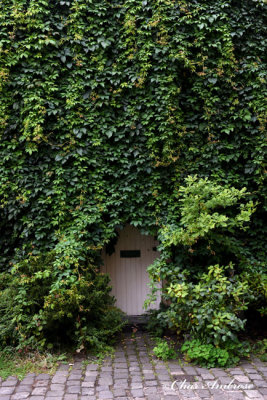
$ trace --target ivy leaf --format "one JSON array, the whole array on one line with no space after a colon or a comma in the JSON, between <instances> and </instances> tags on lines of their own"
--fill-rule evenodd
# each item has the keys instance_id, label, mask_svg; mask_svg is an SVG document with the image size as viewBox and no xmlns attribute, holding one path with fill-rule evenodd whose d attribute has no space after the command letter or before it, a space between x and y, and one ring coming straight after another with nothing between
<instances>
[{"instance_id":1,"label":"ivy leaf","mask_svg":"<svg viewBox=\"0 0 267 400\"><path fill-rule=\"evenodd\" d=\"M108 138L112 137L113 133L111 130L107 130L109 131L106 131L106 134Z\"/></svg>"},{"instance_id":2,"label":"ivy leaf","mask_svg":"<svg viewBox=\"0 0 267 400\"><path fill-rule=\"evenodd\" d=\"M245 116L244 117L245 120L250 121L252 116L251 117L251 113L250 112L246 112Z\"/></svg>"},{"instance_id":3,"label":"ivy leaf","mask_svg":"<svg viewBox=\"0 0 267 400\"><path fill-rule=\"evenodd\" d=\"M208 81L213 84L215 84L217 82L217 78L213 77L215 78L208 78Z\"/></svg>"},{"instance_id":4,"label":"ivy leaf","mask_svg":"<svg viewBox=\"0 0 267 400\"><path fill-rule=\"evenodd\" d=\"M83 96L83 99L86 99L84 100L88 99L91 93L91 90L90 90L86 92L85 92Z\"/></svg>"},{"instance_id":5,"label":"ivy leaf","mask_svg":"<svg viewBox=\"0 0 267 400\"><path fill-rule=\"evenodd\" d=\"M104 48L108 47L111 43L109 40L101 40L100 43L103 48Z\"/></svg>"}]
</instances>

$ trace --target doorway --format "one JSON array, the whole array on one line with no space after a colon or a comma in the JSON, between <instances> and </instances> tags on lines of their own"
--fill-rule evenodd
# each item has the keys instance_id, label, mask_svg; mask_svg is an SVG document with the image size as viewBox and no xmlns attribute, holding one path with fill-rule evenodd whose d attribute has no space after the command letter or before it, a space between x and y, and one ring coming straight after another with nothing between
<instances>
[{"instance_id":1,"label":"doorway","mask_svg":"<svg viewBox=\"0 0 267 400\"><path fill-rule=\"evenodd\" d=\"M128 224L124 229L118 232L119 234L118 240L114 247L114 252L110 254L104 249L102 255L104 264L101 268L101 272L108 273L111 279L112 293L116 300L116 306L129 315L142 315L145 311L143 308L144 302L150 292L148 285L150 280L147 272L147 268L160 254L156 249L158 243L152 236L146 235L142 235L138 229ZM161 300L160 293L158 291L157 301L150 305L150 309L158 309Z\"/></svg>"}]
</instances>

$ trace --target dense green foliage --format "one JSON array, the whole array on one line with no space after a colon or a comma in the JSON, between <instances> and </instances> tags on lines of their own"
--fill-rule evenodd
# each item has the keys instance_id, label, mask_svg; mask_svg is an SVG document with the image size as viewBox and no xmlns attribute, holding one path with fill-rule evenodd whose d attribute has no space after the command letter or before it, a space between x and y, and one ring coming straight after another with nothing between
<instances>
[{"instance_id":1,"label":"dense green foliage","mask_svg":"<svg viewBox=\"0 0 267 400\"><path fill-rule=\"evenodd\" d=\"M0 274L0 335L2 345L16 345L20 348L50 348L54 346L61 348L67 345L75 345L77 349L91 348L98 351L113 338L114 334L121 330L123 324L121 320L122 313L113 306L114 301L110 294L109 279L107 275L99 274L95 266L88 260L83 259L83 250L71 248L72 243L67 243L72 252L72 259L68 258L62 259L62 264L58 265L56 255L52 252L44 256L33 256L17 264L12 270L12 275L5 273ZM74 260L75 249L79 254Z\"/></svg>"},{"instance_id":2,"label":"dense green foliage","mask_svg":"<svg viewBox=\"0 0 267 400\"><path fill-rule=\"evenodd\" d=\"M83 296L82 284L99 278L78 278L76 261L65 264L67 257L78 259L76 251L83 250L77 261L84 277L84 262L99 266L99 251L114 235L116 226L130 223L153 235L163 227L177 225L181 217L177 193L188 175L205 177L231 191L235 202L229 206L228 216L233 222L237 215L236 207L243 197L235 197L235 191L247 187L246 202L248 208L240 211L243 217L253 209L248 231L233 230L226 256L210 243L209 254L203 250L206 237L196 242L194 235L191 244L175 245L184 228L180 226L176 241L162 246L171 255L172 263L167 265L162 260L161 269L168 268L175 274L177 265L184 270L190 263L205 274L209 265L230 265L230 260L241 270L246 264L246 274L261 274L264 255L264 153L265 91L264 84L266 41L266 6L262 0L202 0L109 1L97 0L1 0L0 8L0 263L2 271L8 271L15 265L12 275L22 291L24 283L17 275L22 270L29 275L37 257L46 258L52 252L54 261L48 265L40 263L34 279L50 282L42 294L50 297L55 287L64 292L76 288L77 294ZM214 219L214 223L222 226L224 222ZM63 273L68 277L62 284ZM55 302L56 310L61 307Z\"/></svg>"},{"instance_id":3,"label":"dense green foliage","mask_svg":"<svg viewBox=\"0 0 267 400\"><path fill-rule=\"evenodd\" d=\"M163 298L169 302L168 310L158 314L157 319L165 321L178 332L188 332L194 340L184 347L190 359L194 359L202 364L210 358L210 366L216 363L220 366L227 365L237 359L237 351L240 347L237 334L240 330L244 330L245 321L243 313L251 306L263 314L266 297L266 278L261 263L252 265L247 257L237 231L246 230L255 209L253 202L245 202L245 197L249 196L245 189L226 188L207 179L199 179L190 176L185 179L186 186L181 186L177 194L178 199L179 219L175 220L174 215L170 221L159 230L162 250L161 256L148 268L153 282L157 284L159 280L165 282L163 289ZM227 266L214 265L215 262L229 262Z\"/></svg>"},{"instance_id":4,"label":"dense green foliage","mask_svg":"<svg viewBox=\"0 0 267 400\"><path fill-rule=\"evenodd\" d=\"M267 362L267 339L257 341L254 345L254 347L253 349L255 353L260 359L262 361Z\"/></svg>"},{"instance_id":5,"label":"dense green foliage","mask_svg":"<svg viewBox=\"0 0 267 400\"><path fill-rule=\"evenodd\" d=\"M194 340L185 342L182 347L182 351L185 353L187 361L191 361L195 362L199 365L206 366L210 368L217 367L225 367L233 365L242 357L243 358L249 355L250 349L250 345L247 343L241 343L234 345L230 342L228 342L227 347L223 349L215 346L211 344L203 344L200 340L196 339Z\"/></svg>"},{"instance_id":6,"label":"dense green foliage","mask_svg":"<svg viewBox=\"0 0 267 400\"><path fill-rule=\"evenodd\" d=\"M158 358L163 360L164 361L168 360L169 359L173 359L177 358L177 352L175 351L173 343L168 343L166 340L157 338L157 345L153 348L153 352Z\"/></svg>"}]
</instances>

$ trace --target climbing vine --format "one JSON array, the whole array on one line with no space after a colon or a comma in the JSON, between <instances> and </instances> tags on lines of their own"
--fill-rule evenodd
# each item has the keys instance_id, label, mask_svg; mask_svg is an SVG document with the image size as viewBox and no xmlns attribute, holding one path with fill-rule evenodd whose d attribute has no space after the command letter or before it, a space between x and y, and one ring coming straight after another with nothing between
<instances>
[{"instance_id":1,"label":"climbing vine","mask_svg":"<svg viewBox=\"0 0 267 400\"><path fill-rule=\"evenodd\" d=\"M70 239L80 243L87 256L97 260L98 251L113 237L116 226L130 223L148 233L156 234L165 222L179 215L176 192L187 176L197 174L227 187L248 188L248 200L258 204L244 236L248 257L263 259L264 227L263 220L264 204L265 88L266 20L266 3L260 0L203 0L156 1L124 0L107 1L99 0L2 0L0 8L0 248L1 271L5 271L26 259L56 252Z\"/></svg>"}]
</instances>

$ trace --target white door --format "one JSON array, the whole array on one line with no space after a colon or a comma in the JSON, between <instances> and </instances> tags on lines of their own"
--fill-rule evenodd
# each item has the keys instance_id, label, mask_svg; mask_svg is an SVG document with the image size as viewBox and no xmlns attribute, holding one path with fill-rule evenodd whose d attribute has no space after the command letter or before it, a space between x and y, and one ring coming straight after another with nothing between
<instances>
[{"instance_id":1,"label":"white door","mask_svg":"<svg viewBox=\"0 0 267 400\"><path fill-rule=\"evenodd\" d=\"M109 273L111 279L112 293L116 299L116 306L118 307L128 315L140 315L147 311L143 309L144 302L150 292L149 285L149 277L147 271L147 267L160 255L155 249L158 244L152 236L145 235L141 235L138 229L128 224L123 230L119 231L119 237L115 247L115 251L110 255L106 253L104 248L102 255L104 264L101 268L101 272ZM159 308L160 300L160 292L158 292L157 301L150 306L151 309Z\"/></svg>"}]
</instances>

